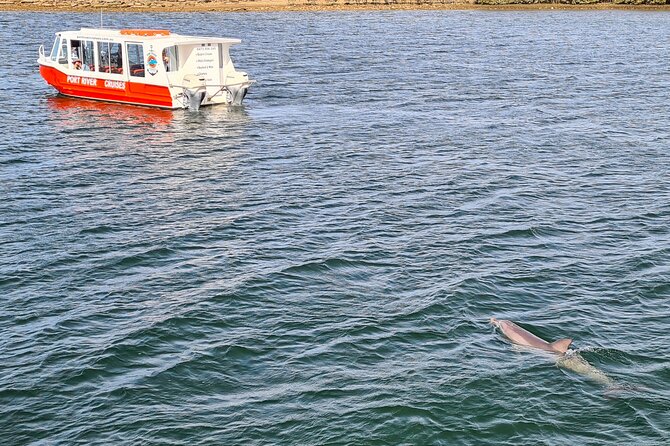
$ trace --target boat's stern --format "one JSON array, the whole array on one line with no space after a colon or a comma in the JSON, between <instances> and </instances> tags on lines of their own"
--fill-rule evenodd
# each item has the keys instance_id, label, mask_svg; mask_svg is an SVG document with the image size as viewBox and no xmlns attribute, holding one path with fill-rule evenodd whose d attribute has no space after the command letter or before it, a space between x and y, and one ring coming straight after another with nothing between
<instances>
[{"instance_id":1,"label":"boat's stern","mask_svg":"<svg viewBox=\"0 0 670 446\"><path fill-rule=\"evenodd\" d=\"M251 80L246 72L235 70L229 55L229 49L232 44L239 43L238 39L220 39L214 43L206 41L181 42L171 47L167 47L162 50L164 64L175 104L179 104L184 108L197 109L202 106L222 104L240 106L247 94L250 87L255 81Z\"/></svg>"}]
</instances>

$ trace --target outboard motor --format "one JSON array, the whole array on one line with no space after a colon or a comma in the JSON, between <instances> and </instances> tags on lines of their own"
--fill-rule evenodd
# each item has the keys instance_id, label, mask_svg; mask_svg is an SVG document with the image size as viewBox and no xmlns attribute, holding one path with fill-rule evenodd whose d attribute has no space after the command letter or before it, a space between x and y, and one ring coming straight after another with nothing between
<instances>
[{"instance_id":1,"label":"outboard motor","mask_svg":"<svg viewBox=\"0 0 670 446\"><path fill-rule=\"evenodd\" d=\"M248 90L248 86L241 87L229 87L228 89L230 93L230 103L233 105L238 106L242 104L242 101L246 95Z\"/></svg>"},{"instance_id":2,"label":"outboard motor","mask_svg":"<svg viewBox=\"0 0 670 446\"><path fill-rule=\"evenodd\" d=\"M199 91L185 90L185 94L189 102L188 105L189 110L195 111L199 110L200 106L205 98L206 91Z\"/></svg>"},{"instance_id":3,"label":"outboard motor","mask_svg":"<svg viewBox=\"0 0 670 446\"><path fill-rule=\"evenodd\" d=\"M195 111L199 110L200 106L206 98L206 82L204 77L199 77L192 74L188 74L183 77L184 93L189 102L189 109Z\"/></svg>"}]
</instances>

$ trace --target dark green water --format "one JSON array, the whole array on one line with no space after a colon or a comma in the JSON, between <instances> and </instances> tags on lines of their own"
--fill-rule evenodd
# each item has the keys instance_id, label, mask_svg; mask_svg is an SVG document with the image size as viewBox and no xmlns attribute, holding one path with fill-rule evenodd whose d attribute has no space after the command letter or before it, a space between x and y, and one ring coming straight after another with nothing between
<instances>
[{"instance_id":1,"label":"dark green water","mask_svg":"<svg viewBox=\"0 0 670 446\"><path fill-rule=\"evenodd\" d=\"M0 150L0 440L2 444L231 444L662 445L670 443L670 73L669 14L609 12L404 12L385 13L105 15L107 27L167 27L179 33L241 37L245 42L232 54L237 66L258 80L242 109L165 112L56 98L37 74L37 47L50 44L54 31L97 25L99 15L7 14L0 15L0 94L3 99ZM613 394L584 376L556 367L551 357L514 348L486 323L491 316L512 319L547 340L570 337L584 358L626 389Z\"/></svg>"}]
</instances>

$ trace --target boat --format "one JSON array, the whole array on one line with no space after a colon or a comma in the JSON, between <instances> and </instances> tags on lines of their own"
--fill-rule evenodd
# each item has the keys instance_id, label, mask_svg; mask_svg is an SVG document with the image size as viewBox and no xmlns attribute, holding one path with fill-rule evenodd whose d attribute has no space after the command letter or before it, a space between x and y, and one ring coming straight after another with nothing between
<instances>
[{"instance_id":1,"label":"boat","mask_svg":"<svg viewBox=\"0 0 670 446\"><path fill-rule=\"evenodd\" d=\"M50 55L45 54L44 46L40 46L38 62L41 76L63 96L171 109L187 108L196 110L202 106L221 104L240 105L253 82L246 72L236 70L230 57L230 46L241 43L240 39L186 36L172 33L168 30L130 29L105 29L83 28L78 31L57 32Z\"/></svg>"}]
</instances>

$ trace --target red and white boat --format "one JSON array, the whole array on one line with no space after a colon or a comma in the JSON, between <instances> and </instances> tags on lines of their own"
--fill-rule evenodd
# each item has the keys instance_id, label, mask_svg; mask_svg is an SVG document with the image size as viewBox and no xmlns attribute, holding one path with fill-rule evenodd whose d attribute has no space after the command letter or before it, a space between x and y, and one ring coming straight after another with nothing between
<instances>
[{"instance_id":1,"label":"red and white boat","mask_svg":"<svg viewBox=\"0 0 670 446\"><path fill-rule=\"evenodd\" d=\"M253 81L245 72L235 70L228 51L232 45L240 43L238 39L183 36L164 30L123 29L119 30L82 28L78 31L66 31L57 33L50 55L45 55L44 46L40 47L38 61L42 77L60 93L67 96L172 109L183 108L197 109L202 105L226 104L231 105L240 105Z\"/></svg>"}]
</instances>

